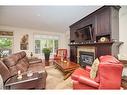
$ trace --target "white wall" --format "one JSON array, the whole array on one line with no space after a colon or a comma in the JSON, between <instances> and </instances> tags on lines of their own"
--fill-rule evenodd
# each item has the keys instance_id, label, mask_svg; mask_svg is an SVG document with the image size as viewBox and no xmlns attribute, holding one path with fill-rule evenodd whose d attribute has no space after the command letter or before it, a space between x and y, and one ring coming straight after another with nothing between
<instances>
[{"instance_id":1,"label":"white wall","mask_svg":"<svg viewBox=\"0 0 127 95\"><path fill-rule=\"evenodd\" d=\"M121 45L120 48L120 53L119 51L120 58L119 59L127 60L127 6L122 6L122 7L119 12L119 40L125 43ZM127 67L124 67L123 72L122 74L125 75L127 75Z\"/></svg>"},{"instance_id":2,"label":"white wall","mask_svg":"<svg viewBox=\"0 0 127 95\"><path fill-rule=\"evenodd\" d=\"M28 56L30 55L30 52L34 52L34 34L41 34L50 35L54 35L59 36L60 40L59 38L59 48L69 48L67 47L66 36L66 32L64 33L51 32L45 31L35 30L31 29L27 29L14 27L4 26L0 26L0 30L7 31L13 31L14 33L14 45L13 52L15 53L21 51L20 48L20 41L23 35L28 34L29 36L29 40L28 38L29 42L29 45L28 50L25 50ZM38 55L34 55L39 57L41 56Z\"/></svg>"},{"instance_id":3,"label":"white wall","mask_svg":"<svg viewBox=\"0 0 127 95\"><path fill-rule=\"evenodd\" d=\"M122 6L122 7L119 12L119 40L123 42L125 43L120 46L120 59L126 59L127 61L127 6Z\"/></svg>"}]
</instances>

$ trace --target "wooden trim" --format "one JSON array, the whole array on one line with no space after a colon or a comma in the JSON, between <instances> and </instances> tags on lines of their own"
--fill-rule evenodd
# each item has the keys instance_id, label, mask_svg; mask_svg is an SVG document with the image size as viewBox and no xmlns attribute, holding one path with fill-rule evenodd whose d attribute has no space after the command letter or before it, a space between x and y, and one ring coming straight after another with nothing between
<instances>
[{"instance_id":1,"label":"wooden trim","mask_svg":"<svg viewBox=\"0 0 127 95\"><path fill-rule=\"evenodd\" d=\"M83 44L85 43L81 44L80 43L74 44L69 44L69 46L81 46L94 45L98 45L109 44L113 44L115 42L99 42L93 43L95 42L91 43L87 43Z\"/></svg>"},{"instance_id":2,"label":"wooden trim","mask_svg":"<svg viewBox=\"0 0 127 95\"><path fill-rule=\"evenodd\" d=\"M7 31L0 31L0 36L13 36L13 32Z\"/></svg>"}]
</instances>

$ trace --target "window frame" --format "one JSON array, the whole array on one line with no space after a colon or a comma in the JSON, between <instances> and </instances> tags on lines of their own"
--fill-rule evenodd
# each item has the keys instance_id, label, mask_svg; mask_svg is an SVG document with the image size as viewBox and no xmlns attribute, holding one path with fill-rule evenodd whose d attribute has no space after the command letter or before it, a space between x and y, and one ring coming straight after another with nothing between
<instances>
[{"instance_id":1,"label":"window frame","mask_svg":"<svg viewBox=\"0 0 127 95\"><path fill-rule=\"evenodd\" d=\"M40 56L44 57L44 55L41 51L42 50L42 46L40 45L40 49L40 53L36 53L35 50L36 49L35 46L36 46L35 42L36 40L40 40L40 43L41 45L41 40L46 40L46 44L47 44L47 40L53 40L53 51L50 55L51 59L56 52L55 51L55 40L57 40L58 42L58 47L59 49L59 36L53 35L49 35L39 34L35 34L34 37L34 53L38 55L42 55ZM43 36L41 37L38 36ZM37 36L39 37L36 37Z\"/></svg>"},{"instance_id":2,"label":"window frame","mask_svg":"<svg viewBox=\"0 0 127 95\"><path fill-rule=\"evenodd\" d=\"M1 36L0 34L0 38L11 38L12 40L12 47L10 48L0 48L1 49L7 50L6 49L8 50L11 49L11 55L14 51L14 36Z\"/></svg>"}]
</instances>

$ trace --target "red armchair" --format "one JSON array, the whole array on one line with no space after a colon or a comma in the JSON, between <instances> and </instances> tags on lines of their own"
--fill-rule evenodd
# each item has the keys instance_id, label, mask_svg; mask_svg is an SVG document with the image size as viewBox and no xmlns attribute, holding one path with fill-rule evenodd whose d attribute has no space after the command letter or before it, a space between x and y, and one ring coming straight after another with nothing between
<instances>
[{"instance_id":1,"label":"red armchair","mask_svg":"<svg viewBox=\"0 0 127 95\"><path fill-rule=\"evenodd\" d=\"M120 63L118 60L111 56L103 56L99 58L100 60L99 66L98 69L97 75L95 79L91 79L90 76L90 72L91 68L88 66L87 65L85 69L81 68L75 70L71 76L71 77L73 81L73 89L120 89L121 85L121 80L123 65L121 64Z\"/></svg>"},{"instance_id":2,"label":"red armchair","mask_svg":"<svg viewBox=\"0 0 127 95\"><path fill-rule=\"evenodd\" d=\"M60 57L67 58L67 49L58 49L56 53L56 55L54 55L54 60L60 60L62 58Z\"/></svg>"}]
</instances>

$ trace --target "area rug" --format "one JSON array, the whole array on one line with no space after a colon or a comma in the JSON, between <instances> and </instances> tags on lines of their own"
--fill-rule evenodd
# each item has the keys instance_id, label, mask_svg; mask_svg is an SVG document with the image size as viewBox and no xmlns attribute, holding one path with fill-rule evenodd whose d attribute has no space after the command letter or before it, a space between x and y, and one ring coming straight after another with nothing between
<instances>
[{"instance_id":1,"label":"area rug","mask_svg":"<svg viewBox=\"0 0 127 95\"><path fill-rule=\"evenodd\" d=\"M72 89L72 81L70 77L68 79L64 80L64 77L62 72L57 69L55 69L54 65L50 66L47 66L45 67L48 74L46 81L46 90L50 90L57 89L55 90L64 89Z\"/></svg>"}]
</instances>

